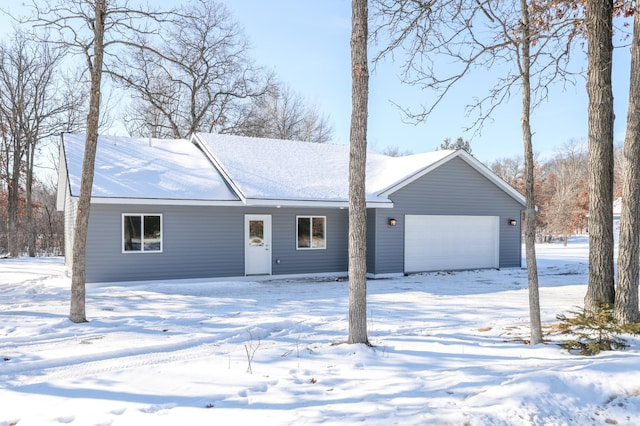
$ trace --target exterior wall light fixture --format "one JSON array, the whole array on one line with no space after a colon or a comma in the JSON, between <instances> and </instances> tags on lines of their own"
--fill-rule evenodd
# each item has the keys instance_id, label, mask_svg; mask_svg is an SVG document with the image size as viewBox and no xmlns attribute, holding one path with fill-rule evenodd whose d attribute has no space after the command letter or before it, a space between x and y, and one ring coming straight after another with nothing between
<instances>
[{"instance_id":1,"label":"exterior wall light fixture","mask_svg":"<svg viewBox=\"0 0 640 426\"><path fill-rule=\"evenodd\" d=\"M515 219L508 219L508 224L511 226L516 226L517 224L517 220Z\"/></svg>"},{"instance_id":2,"label":"exterior wall light fixture","mask_svg":"<svg viewBox=\"0 0 640 426\"><path fill-rule=\"evenodd\" d=\"M397 219L393 218L388 218L388 222L389 226L396 226L397 224Z\"/></svg>"}]
</instances>

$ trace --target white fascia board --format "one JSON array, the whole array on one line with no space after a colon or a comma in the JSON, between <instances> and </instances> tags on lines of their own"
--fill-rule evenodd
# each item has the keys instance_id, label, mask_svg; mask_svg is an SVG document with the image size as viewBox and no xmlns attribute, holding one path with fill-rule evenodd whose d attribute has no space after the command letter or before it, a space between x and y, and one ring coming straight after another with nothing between
<instances>
[{"instance_id":1,"label":"white fascia board","mask_svg":"<svg viewBox=\"0 0 640 426\"><path fill-rule=\"evenodd\" d=\"M367 208L392 208L394 207L394 203L392 202L367 202L366 205Z\"/></svg>"},{"instance_id":2,"label":"white fascia board","mask_svg":"<svg viewBox=\"0 0 640 426\"><path fill-rule=\"evenodd\" d=\"M259 199L239 200L201 200L177 199L128 198L106 197L97 197L93 196L91 199L91 204L150 205L194 206L231 206L239 207L244 206L277 207L299 207L340 208L344 209L349 207L349 202L343 202L304 201L296 200L263 200ZM391 202L367 202L367 208L393 208L394 204ZM78 199L78 196L71 196L74 201Z\"/></svg>"},{"instance_id":3,"label":"white fascia board","mask_svg":"<svg viewBox=\"0 0 640 426\"><path fill-rule=\"evenodd\" d=\"M264 199L246 199L246 206L280 207L318 207L341 208L348 208L349 203L342 201L319 201L297 200Z\"/></svg>"},{"instance_id":4,"label":"white fascia board","mask_svg":"<svg viewBox=\"0 0 640 426\"><path fill-rule=\"evenodd\" d=\"M331 208L349 208L349 201L330 201L288 200L266 199L246 199L246 206L277 207L308 207ZM385 202L381 201L375 202L366 202L366 208L393 208L394 204L389 201Z\"/></svg>"},{"instance_id":5,"label":"white fascia board","mask_svg":"<svg viewBox=\"0 0 640 426\"><path fill-rule=\"evenodd\" d=\"M235 194L235 195L239 197L242 202L246 201L246 197L237 185L223 166L208 148L206 143L204 143L198 136L196 132L191 135L191 142L197 146L205 155L209 160L217 171L221 174L223 178L230 187Z\"/></svg>"},{"instance_id":6,"label":"white fascia board","mask_svg":"<svg viewBox=\"0 0 640 426\"><path fill-rule=\"evenodd\" d=\"M118 204L125 205L129 204L134 205L153 205L188 206L241 206L245 205L243 201L237 200L236 201L230 200L225 201L217 200L203 200L181 199L163 199L141 198L128 198L106 197L97 197L93 196L91 199L91 204ZM77 195L71 198L77 200Z\"/></svg>"}]
</instances>

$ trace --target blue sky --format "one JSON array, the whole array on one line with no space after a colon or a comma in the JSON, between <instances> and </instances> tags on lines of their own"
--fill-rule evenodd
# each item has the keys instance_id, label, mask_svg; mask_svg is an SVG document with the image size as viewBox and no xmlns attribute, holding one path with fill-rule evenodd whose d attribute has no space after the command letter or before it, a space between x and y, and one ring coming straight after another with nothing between
<instances>
[{"instance_id":1,"label":"blue sky","mask_svg":"<svg viewBox=\"0 0 640 426\"><path fill-rule=\"evenodd\" d=\"M349 143L351 100L350 48L351 16L351 0L228 0L226 4L233 17L243 26L252 46L252 55L258 64L274 71L279 79L301 94L329 118L335 129L334 143ZM399 83L399 65L388 60L384 65L371 70L370 83L368 144L371 150L381 151L390 146L415 153L435 150L447 136L453 140L460 136L470 140L473 153L481 161L490 162L494 159L522 155L523 150L520 126L521 99L517 92L508 103L498 108L489 123L485 125L480 136L462 132L473 120L466 116L465 106L476 96L484 96L493 84L494 75L490 72L472 75L448 95L425 123L415 125L404 122L402 114L393 103L414 108L431 100L432 93ZM544 156L550 155L571 139L587 140L587 99L584 79L579 79L575 86L552 88L549 101L542 104L534 113L532 119L534 150ZM624 137L628 80L628 48L617 49L614 64L614 87L616 107L615 142L621 142ZM373 45L369 50L370 58L377 50ZM0 27L6 28L5 20L0 17Z\"/></svg>"},{"instance_id":2,"label":"blue sky","mask_svg":"<svg viewBox=\"0 0 640 426\"><path fill-rule=\"evenodd\" d=\"M294 0L232 0L227 3L228 9L243 26L253 46L254 57L260 63L275 70L279 78L317 104L320 110L329 115L335 128L335 142L348 144L351 104L350 48L351 15L351 0L306 1ZM472 103L472 96L483 96L494 83L490 72L481 76L472 76L452 92L425 123L418 125L404 123L402 115L393 102L405 106L415 107L430 99L431 93L401 84L398 78L399 66L389 62L371 72L370 85L368 141L370 149L381 150L388 146L394 146L417 153L436 149L447 136L454 140L459 136L470 140L473 153L480 161L489 162L494 159L522 155L523 151L520 123L521 100L519 92L513 96L510 103L497 109L492 121L485 126L480 136L462 133L471 122L471 118L466 117L465 105ZM550 155L571 139L587 139L587 99L584 79L579 79L576 85L552 90L549 101L542 104L532 117L534 151L543 155ZM614 66L614 78L616 109L616 141L622 141L624 137L628 80L628 49L618 49ZM374 46L369 49L370 58L376 51Z\"/></svg>"}]
</instances>

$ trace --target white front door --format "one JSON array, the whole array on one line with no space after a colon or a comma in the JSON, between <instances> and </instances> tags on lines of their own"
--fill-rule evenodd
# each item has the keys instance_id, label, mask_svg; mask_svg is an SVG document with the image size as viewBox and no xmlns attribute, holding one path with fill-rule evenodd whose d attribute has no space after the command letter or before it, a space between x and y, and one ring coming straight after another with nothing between
<instances>
[{"instance_id":1,"label":"white front door","mask_svg":"<svg viewBox=\"0 0 640 426\"><path fill-rule=\"evenodd\" d=\"M271 269L272 259L271 252L271 215L245 215L245 275L271 275Z\"/></svg>"}]
</instances>

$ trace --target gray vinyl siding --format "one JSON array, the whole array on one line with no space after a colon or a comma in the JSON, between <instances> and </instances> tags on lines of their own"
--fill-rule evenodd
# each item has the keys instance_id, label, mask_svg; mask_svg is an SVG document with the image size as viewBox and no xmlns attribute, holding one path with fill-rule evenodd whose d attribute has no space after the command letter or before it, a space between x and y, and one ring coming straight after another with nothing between
<instances>
[{"instance_id":1,"label":"gray vinyl siding","mask_svg":"<svg viewBox=\"0 0 640 426\"><path fill-rule=\"evenodd\" d=\"M378 209L375 213L368 218L368 226L375 227L376 239L368 244L367 267L367 272L374 274L395 274L404 272L404 218L397 206L392 209ZM388 217L395 217L398 224L394 227L388 225Z\"/></svg>"},{"instance_id":2,"label":"gray vinyl siding","mask_svg":"<svg viewBox=\"0 0 640 426\"><path fill-rule=\"evenodd\" d=\"M273 275L296 274L346 272L348 268L348 209L315 209L311 208L289 209L269 209L255 213L260 214L272 214L273 262L272 271ZM326 216L326 249L306 250L297 250L296 216Z\"/></svg>"},{"instance_id":3,"label":"gray vinyl siding","mask_svg":"<svg viewBox=\"0 0 640 426\"><path fill-rule=\"evenodd\" d=\"M214 207L194 206L92 204L86 252L86 282L107 282L220 277L238 277L244 275L244 222L246 214L269 214L272 219L272 275L328 273L345 273L348 269L348 209L306 208ZM395 192L389 197L394 203L394 208L368 209L367 252L367 271L372 274L395 274L404 272L404 215L487 215L500 217L500 267L521 267L521 247L520 224L522 205L460 158L453 158L438 168ZM163 253L122 253L122 213L139 213L162 214ZM326 216L326 250L296 250L296 216ZM68 196L65 203L65 247L66 263L70 268L72 256L72 231L76 207ZM507 221L512 218L518 219L518 227L508 226ZM388 226L390 216L398 220L397 226Z\"/></svg>"},{"instance_id":4,"label":"gray vinyl siding","mask_svg":"<svg viewBox=\"0 0 640 426\"><path fill-rule=\"evenodd\" d=\"M386 218L388 217L383 214L390 209L367 209L367 250L366 254L367 272L371 273L376 270L376 253L377 229L378 231L377 222L377 218L380 214Z\"/></svg>"},{"instance_id":5,"label":"gray vinyl siding","mask_svg":"<svg viewBox=\"0 0 640 426\"><path fill-rule=\"evenodd\" d=\"M87 260L86 273L88 282L106 282L217 277L236 277L244 275L244 214L268 214L272 216L272 271L273 275L311 273L346 272L348 263L347 248L348 216L347 210L333 209L304 209L274 208L122 205L93 205L91 211L86 256ZM163 249L161 253L148 252L122 253L122 213L150 213L162 214ZM296 250L296 217L299 215L326 216L326 250Z\"/></svg>"},{"instance_id":6,"label":"gray vinyl siding","mask_svg":"<svg viewBox=\"0 0 640 426\"><path fill-rule=\"evenodd\" d=\"M369 259L370 273L377 274L399 273L404 271L404 215L458 215L499 216L500 229L499 246L499 267L521 267L521 237L520 228L522 205L517 201L459 158L455 158L395 192L389 197L394 203L394 208L390 210L379 210L370 225L375 227L376 233L373 249L375 253L375 259ZM398 221L397 227L388 226L388 217L395 217ZM508 226L508 219L518 219L518 226Z\"/></svg>"}]
</instances>

